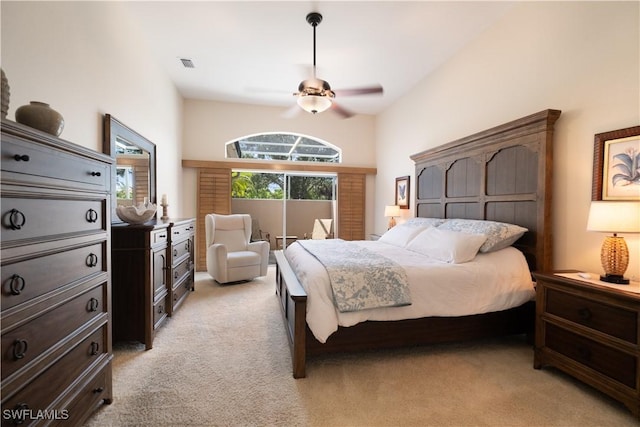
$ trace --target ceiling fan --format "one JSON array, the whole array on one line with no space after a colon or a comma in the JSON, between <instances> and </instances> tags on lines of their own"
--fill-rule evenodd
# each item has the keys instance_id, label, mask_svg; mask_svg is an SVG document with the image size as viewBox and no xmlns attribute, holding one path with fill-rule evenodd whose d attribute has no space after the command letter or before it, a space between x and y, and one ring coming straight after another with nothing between
<instances>
[{"instance_id":1,"label":"ceiling fan","mask_svg":"<svg viewBox=\"0 0 640 427\"><path fill-rule=\"evenodd\" d=\"M310 113L314 114L325 111L330 108L344 118L352 117L353 113L339 106L334 100L336 96L352 96L357 95L380 94L384 91L380 85L360 88L344 89L339 89L333 90L327 81L320 79L316 77L316 27L319 25L323 18L321 14L316 12L311 12L306 16L306 20L313 28L313 75L311 78L304 80L299 84L298 89L293 95L297 97L297 103L301 108Z\"/></svg>"}]
</instances>

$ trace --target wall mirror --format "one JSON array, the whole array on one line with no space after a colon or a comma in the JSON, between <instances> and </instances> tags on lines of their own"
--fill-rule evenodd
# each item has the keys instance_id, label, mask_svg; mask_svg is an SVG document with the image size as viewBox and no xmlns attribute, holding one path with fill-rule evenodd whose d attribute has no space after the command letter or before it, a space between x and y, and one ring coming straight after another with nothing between
<instances>
[{"instance_id":1,"label":"wall mirror","mask_svg":"<svg viewBox=\"0 0 640 427\"><path fill-rule=\"evenodd\" d=\"M109 114L105 114L104 121L104 132L103 151L115 159L112 174L113 178L111 201L112 208L111 217L112 222L121 222L115 212L117 205L138 205L146 200L150 203L157 203L156 182L156 145L125 125Z\"/></svg>"}]
</instances>

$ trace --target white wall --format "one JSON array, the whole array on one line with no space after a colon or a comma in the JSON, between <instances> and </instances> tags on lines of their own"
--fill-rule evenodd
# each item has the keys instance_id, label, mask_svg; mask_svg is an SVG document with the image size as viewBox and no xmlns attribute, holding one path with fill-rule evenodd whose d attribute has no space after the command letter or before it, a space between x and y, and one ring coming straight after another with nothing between
<instances>
[{"instance_id":1,"label":"white wall","mask_svg":"<svg viewBox=\"0 0 640 427\"><path fill-rule=\"evenodd\" d=\"M142 42L135 25L129 19L120 2L4 2L0 3L1 27L2 67L9 81L11 95L8 119L13 120L16 108L33 100L46 102L65 117L65 127L60 138L102 152L102 116L108 112L156 144L158 163L158 193L168 193L170 199L176 200L181 191L181 145L182 99L166 74L154 63L149 50ZM172 214L181 215L180 206L172 206Z\"/></svg>"},{"instance_id":2,"label":"white wall","mask_svg":"<svg viewBox=\"0 0 640 427\"><path fill-rule=\"evenodd\" d=\"M184 100L184 137L183 158L191 160L225 160L225 144L240 137L257 133L276 132L297 133L318 138L337 146L342 149L344 165L370 167L376 167L375 143L375 117L368 115L358 115L346 120L330 112L314 115L302 111L293 119L287 119L281 116L288 108L258 106L230 103L196 100ZM194 216L196 212L196 181L197 177L195 169L184 169L184 208L187 215ZM369 234L373 228L376 178L370 175L367 180L365 231Z\"/></svg>"},{"instance_id":3,"label":"white wall","mask_svg":"<svg viewBox=\"0 0 640 427\"><path fill-rule=\"evenodd\" d=\"M599 253L604 234L585 231L591 195L594 134L640 125L640 4L636 2L526 2L515 7L501 20L427 78L392 107L379 116L377 122L377 145L376 230L384 230L386 219L379 214L383 200L393 197L395 176L411 175L414 183L414 166L409 155L548 108L563 110L556 126L553 197L554 267L601 272ZM637 235L625 235L632 257L627 275L640 279L640 240Z\"/></svg>"}]
</instances>

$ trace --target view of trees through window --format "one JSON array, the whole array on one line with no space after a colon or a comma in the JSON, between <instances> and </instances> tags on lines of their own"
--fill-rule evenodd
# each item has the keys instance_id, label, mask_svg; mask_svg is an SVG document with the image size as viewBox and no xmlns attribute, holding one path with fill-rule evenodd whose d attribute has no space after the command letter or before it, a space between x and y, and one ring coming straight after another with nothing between
<instances>
[{"instance_id":1,"label":"view of trees through window","mask_svg":"<svg viewBox=\"0 0 640 427\"><path fill-rule=\"evenodd\" d=\"M258 199L284 199L285 178L285 174L235 171L232 174L232 198ZM333 190L333 177L323 176L308 176L294 175L289 177L288 191L289 195L286 199L307 200L332 200Z\"/></svg>"}]
</instances>

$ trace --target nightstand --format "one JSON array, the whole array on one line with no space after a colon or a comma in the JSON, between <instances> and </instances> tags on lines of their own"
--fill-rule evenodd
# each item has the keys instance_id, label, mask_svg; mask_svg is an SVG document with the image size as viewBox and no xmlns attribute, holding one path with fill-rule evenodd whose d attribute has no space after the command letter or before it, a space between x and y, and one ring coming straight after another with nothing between
<instances>
[{"instance_id":1,"label":"nightstand","mask_svg":"<svg viewBox=\"0 0 640 427\"><path fill-rule=\"evenodd\" d=\"M634 281L629 285L614 285L599 281L597 275L591 274L592 280L579 277L576 271L560 271L553 273L533 273L536 280L536 330L534 360L534 369L540 369L545 366L553 366L596 388L627 406L636 417L640 417L640 283Z\"/></svg>"}]
</instances>

